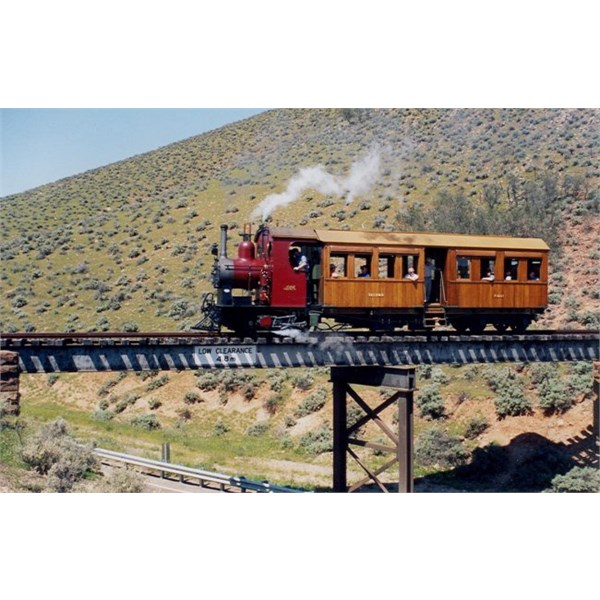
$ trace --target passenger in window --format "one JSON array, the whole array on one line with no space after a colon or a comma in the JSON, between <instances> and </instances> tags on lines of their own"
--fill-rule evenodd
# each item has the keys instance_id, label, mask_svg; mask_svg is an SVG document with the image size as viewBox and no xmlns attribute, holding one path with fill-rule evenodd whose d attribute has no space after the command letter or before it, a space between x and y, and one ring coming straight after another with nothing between
<instances>
[{"instance_id":1,"label":"passenger in window","mask_svg":"<svg viewBox=\"0 0 600 600\"><path fill-rule=\"evenodd\" d=\"M492 271L488 270L486 276L483 277L482 280L492 282L495 280L495 277Z\"/></svg>"},{"instance_id":2,"label":"passenger in window","mask_svg":"<svg viewBox=\"0 0 600 600\"><path fill-rule=\"evenodd\" d=\"M418 276L415 272L414 267L413 269L412 267L408 269L408 272L405 278L411 280L411 281L415 281L418 280Z\"/></svg>"},{"instance_id":3,"label":"passenger in window","mask_svg":"<svg viewBox=\"0 0 600 600\"><path fill-rule=\"evenodd\" d=\"M337 269L336 265L332 263L331 265L330 263L330 277L334 278L338 278L341 276L337 270Z\"/></svg>"},{"instance_id":4,"label":"passenger in window","mask_svg":"<svg viewBox=\"0 0 600 600\"><path fill-rule=\"evenodd\" d=\"M539 278L536 273L532 271L532 272L529 273L529 280L534 281L539 281Z\"/></svg>"},{"instance_id":5,"label":"passenger in window","mask_svg":"<svg viewBox=\"0 0 600 600\"><path fill-rule=\"evenodd\" d=\"M370 274L368 270L367 265L361 265L360 268L359 272L357 276L357 277L366 278L370 277Z\"/></svg>"},{"instance_id":6,"label":"passenger in window","mask_svg":"<svg viewBox=\"0 0 600 600\"><path fill-rule=\"evenodd\" d=\"M512 276L511 272L507 272L505 276L505 280L507 281L512 280Z\"/></svg>"},{"instance_id":7,"label":"passenger in window","mask_svg":"<svg viewBox=\"0 0 600 600\"><path fill-rule=\"evenodd\" d=\"M292 248L291 260L294 271L303 272L309 272L309 264L306 256L297 248Z\"/></svg>"}]
</instances>

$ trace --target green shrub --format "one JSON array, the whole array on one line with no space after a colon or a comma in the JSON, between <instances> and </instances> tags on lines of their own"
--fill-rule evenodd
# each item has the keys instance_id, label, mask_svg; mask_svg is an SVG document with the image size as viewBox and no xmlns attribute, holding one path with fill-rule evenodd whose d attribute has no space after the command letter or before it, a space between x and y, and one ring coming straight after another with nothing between
<instances>
[{"instance_id":1,"label":"green shrub","mask_svg":"<svg viewBox=\"0 0 600 600\"><path fill-rule=\"evenodd\" d=\"M115 413L112 411L104 409L99 409L92 414L92 419L101 422L107 422L113 419Z\"/></svg>"},{"instance_id":2,"label":"green shrub","mask_svg":"<svg viewBox=\"0 0 600 600\"><path fill-rule=\"evenodd\" d=\"M253 436L260 436L265 434L269 428L269 423L264 421L260 422L257 422L251 425L246 431L246 435Z\"/></svg>"},{"instance_id":3,"label":"green shrub","mask_svg":"<svg viewBox=\"0 0 600 600\"><path fill-rule=\"evenodd\" d=\"M310 389L314 383L314 379L308 374L301 374L292 378L291 382L293 387L303 391Z\"/></svg>"},{"instance_id":4,"label":"green shrub","mask_svg":"<svg viewBox=\"0 0 600 600\"><path fill-rule=\"evenodd\" d=\"M146 414L144 415L140 415L135 417L130 421L133 426L141 428L149 431L154 430L160 429L161 427L160 423L157 418L155 414Z\"/></svg>"},{"instance_id":5,"label":"green shrub","mask_svg":"<svg viewBox=\"0 0 600 600\"><path fill-rule=\"evenodd\" d=\"M433 384L422 387L424 388L417 394L416 403L421 412L421 416L431 419L439 419L445 416L445 406L440 392L440 388L438 384Z\"/></svg>"},{"instance_id":6,"label":"green shrub","mask_svg":"<svg viewBox=\"0 0 600 600\"><path fill-rule=\"evenodd\" d=\"M159 399L155 398L151 398L148 402L149 407L151 410L155 410L159 408L162 404L162 403Z\"/></svg>"},{"instance_id":7,"label":"green shrub","mask_svg":"<svg viewBox=\"0 0 600 600\"><path fill-rule=\"evenodd\" d=\"M265 401L263 405L264 409L271 415L274 415L283 403L284 399L281 394L273 394L268 397Z\"/></svg>"},{"instance_id":8,"label":"green shrub","mask_svg":"<svg viewBox=\"0 0 600 600\"><path fill-rule=\"evenodd\" d=\"M551 480L551 491L562 493L585 492L600 493L600 472L597 467L575 467L563 475L558 475Z\"/></svg>"},{"instance_id":9,"label":"green shrub","mask_svg":"<svg viewBox=\"0 0 600 600\"><path fill-rule=\"evenodd\" d=\"M333 447L333 433L331 429L328 425L324 424L319 428L308 432L300 437L299 444L300 446L310 453L315 455L327 452L332 451Z\"/></svg>"},{"instance_id":10,"label":"green shrub","mask_svg":"<svg viewBox=\"0 0 600 600\"><path fill-rule=\"evenodd\" d=\"M146 391L149 392L157 389L167 384L169 380L169 375L165 374L149 382L146 387Z\"/></svg>"},{"instance_id":11,"label":"green shrub","mask_svg":"<svg viewBox=\"0 0 600 600\"><path fill-rule=\"evenodd\" d=\"M496 408L496 412L499 418L503 418L507 416L516 416L530 414L532 410L531 402L526 398L522 392L516 390L497 397L494 400Z\"/></svg>"},{"instance_id":12,"label":"green shrub","mask_svg":"<svg viewBox=\"0 0 600 600\"><path fill-rule=\"evenodd\" d=\"M294 414L298 419L318 411L324 406L327 398L327 393L324 388L320 388L307 397L306 397L297 409Z\"/></svg>"},{"instance_id":13,"label":"green shrub","mask_svg":"<svg viewBox=\"0 0 600 600\"><path fill-rule=\"evenodd\" d=\"M545 414L551 414L564 412L572 406L572 397L565 382L554 377L544 379L539 386L539 405L543 410Z\"/></svg>"},{"instance_id":14,"label":"green shrub","mask_svg":"<svg viewBox=\"0 0 600 600\"><path fill-rule=\"evenodd\" d=\"M466 463L469 458L470 454L463 446L459 439L438 428L433 428L423 432L416 440L414 453L416 462L422 466L455 467Z\"/></svg>"},{"instance_id":15,"label":"green shrub","mask_svg":"<svg viewBox=\"0 0 600 600\"><path fill-rule=\"evenodd\" d=\"M209 372L203 373L201 371L197 372L198 379L196 384L198 388L204 391L209 391L213 390L217 388L219 384L219 380L217 375L213 373Z\"/></svg>"},{"instance_id":16,"label":"green shrub","mask_svg":"<svg viewBox=\"0 0 600 600\"><path fill-rule=\"evenodd\" d=\"M75 483L79 481L98 465L91 446L81 446L70 436L65 419L59 418L43 426L27 440L22 450L21 456L25 463L41 474L47 476L46 485L47 491L62 492L70 492Z\"/></svg>"},{"instance_id":17,"label":"green shrub","mask_svg":"<svg viewBox=\"0 0 600 600\"><path fill-rule=\"evenodd\" d=\"M189 391L185 393L184 398L184 403L189 404L194 404L202 402L203 400L198 393L191 391Z\"/></svg>"},{"instance_id":18,"label":"green shrub","mask_svg":"<svg viewBox=\"0 0 600 600\"><path fill-rule=\"evenodd\" d=\"M222 419L219 419L215 424L213 430L213 435L218 436L220 436L224 434L229 431L229 429L225 424Z\"/></svg>"},{"instance_id":19,"label":"green shrub","mask_svg":"<svg viewBox=\"0 0 600 600\"><path fill-rule=\"evenodd\" d=\"M117 469L110 472L97 486L97 491L104 493L140 493L144 491L145 487L144 477L139 473L130 469Z\"/></svg>"},{"instance_id":20,"label":"green shrub","mask_svg":"<svg viewBox=\"0 0 600 600\"><path fill-rule=\"evenodd\" d=\"M474 439L486 431L489 427L489 423L484 415L477 415L472 417L467 424L464 436L468 439Z\"/></svg>"}]
</instances>

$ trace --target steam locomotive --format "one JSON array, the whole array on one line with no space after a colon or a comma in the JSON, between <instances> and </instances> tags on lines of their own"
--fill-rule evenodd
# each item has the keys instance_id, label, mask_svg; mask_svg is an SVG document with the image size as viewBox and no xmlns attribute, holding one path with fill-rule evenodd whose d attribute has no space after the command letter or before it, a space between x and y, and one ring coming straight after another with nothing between
<instances>
[{"instance_id":1,"label":"steam locomotive","mask_svg":"<svg viewBox=\"0 0 600 600\"><path fill-rule=\"evenodd\" d=\"M253 236L249 225L245 226L235 259L228 256L228 226L221 225L220 245L213 245L214 265L211 276L214 291L203 295L202 319L194 328L212 331L230 330L244 336L290 328L303 329L350 327L376 332L391 332L401 327L414 331L447 325L460 332L481 333L489 324L499 332L523 332L548 305L548 246L542 239L532 238L395 232L281 228L261 225Z\"/></svg>"}]
</instances>

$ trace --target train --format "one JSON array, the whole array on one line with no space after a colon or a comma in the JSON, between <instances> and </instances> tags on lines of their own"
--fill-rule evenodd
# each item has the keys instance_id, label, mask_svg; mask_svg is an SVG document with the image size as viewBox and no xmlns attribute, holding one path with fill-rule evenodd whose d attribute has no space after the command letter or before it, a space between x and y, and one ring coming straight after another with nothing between
<instances>
[{"instance_id":1,"label":"train","mask_svg":"<svg viewBox=\"0 0 600 600\"><path fill-rule=\"evenodd\" d=\"M194 328L209 331L229 330L245 337L267 332L344 328L389 333L398 330L425 331L442 326L451 327L459 333L481 334L489 325L497 332L523 333L547 307L549 246L541 239L440 233L317 229L273 227L263 223L253 235L250 224L245 224L235 257L228 257L228 225L221 225L219 243L213 245L212 291L205 294L201 304L202 319Z\"/></svg>"}]
</instances>

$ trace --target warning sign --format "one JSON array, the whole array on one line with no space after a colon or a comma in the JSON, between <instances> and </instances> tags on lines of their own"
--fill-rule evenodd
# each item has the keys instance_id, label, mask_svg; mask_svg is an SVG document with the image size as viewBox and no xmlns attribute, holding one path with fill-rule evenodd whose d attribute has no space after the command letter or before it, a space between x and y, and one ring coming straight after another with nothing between
<instances>
[{"instance_id":1,"label":"warning sign","mask_svg":"<svg viewBox=\"0 0 600 600\"><path fill-rule=\"evenodd\" d=\"M253 345L243 345L233 346L226 345L222 346L199 346L195 347L194 355L195 361L197 366L233 366L237 365L252 366L256 364L256 347Z\"/></svg>"}]
</instances>

